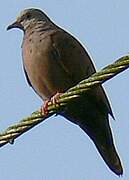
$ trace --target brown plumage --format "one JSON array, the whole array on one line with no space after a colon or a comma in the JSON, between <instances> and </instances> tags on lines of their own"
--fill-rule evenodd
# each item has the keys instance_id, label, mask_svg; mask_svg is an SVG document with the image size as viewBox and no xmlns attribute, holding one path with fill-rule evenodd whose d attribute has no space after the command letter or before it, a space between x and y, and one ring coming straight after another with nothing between
<instances>
[{"instance_id":1,"label":"brown plumage","mask_svg":"<svg viewBox=\"0 0 129 180\"><path fill-rule=\"evenodd\" d=\"M24 37L22 46L23 64L26 76L28 81L30 85L35 91L44 101L49 99L58 92L64 92L71 87L75 85L82 80L88 77L95 72L94 66L88 54L81 44L71 35L53 23L41 10L37 9L27 9L22 11L15 23L9 26L8 25L8 29L15 28L21 28L24 32ZM81 127L88 135L93 141L99 152L104 160L112 171L118 175L122 175L123 171L119 157L117 153L114 145L108 117L109 115L113 116L111 108L102 86L98 86L78 100L76 100L68 105L60 114Z\"/></svg>"}]
</instances>

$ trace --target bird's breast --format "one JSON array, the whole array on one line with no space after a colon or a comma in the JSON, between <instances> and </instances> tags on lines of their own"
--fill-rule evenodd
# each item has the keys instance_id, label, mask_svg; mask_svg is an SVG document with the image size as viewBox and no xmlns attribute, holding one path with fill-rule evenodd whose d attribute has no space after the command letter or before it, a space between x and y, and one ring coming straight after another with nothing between
<instances>
[{"instance_id":1,"label":"bird's breast","mask_svg":"<svg viewBox=\"0 0 129 180\"><path fill-rule=\"evenodd\" d=\"M40 38L40 37L36 35L35 37L34 35L24 39L22 49L23 61L24 67L30 82L33 88L42 99L48 99L52 96L58 92L62 92L69 88L70 84L71 85L67 76L58 63L53 59L52 58L50 50L51 48L51 41L49 37Z\"/></svg>"}]
</instances>

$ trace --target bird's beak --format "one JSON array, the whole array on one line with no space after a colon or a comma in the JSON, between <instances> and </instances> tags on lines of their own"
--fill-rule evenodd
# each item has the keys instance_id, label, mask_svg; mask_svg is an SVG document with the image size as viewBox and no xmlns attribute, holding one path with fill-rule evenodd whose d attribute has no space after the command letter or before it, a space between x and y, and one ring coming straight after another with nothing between
<instances>
[{"instance_id":1,"label":"bird's beak","mask_svg":"<svg viewBox=\"0 0 129 180\"><path fill-rule=\"evenodd\" d=\"M16 28L23 29L23 27L19 22L15 21L15 22L8 26L7 29L8 30L13 29L11 28Z\"/></svg>"}]
</instances>

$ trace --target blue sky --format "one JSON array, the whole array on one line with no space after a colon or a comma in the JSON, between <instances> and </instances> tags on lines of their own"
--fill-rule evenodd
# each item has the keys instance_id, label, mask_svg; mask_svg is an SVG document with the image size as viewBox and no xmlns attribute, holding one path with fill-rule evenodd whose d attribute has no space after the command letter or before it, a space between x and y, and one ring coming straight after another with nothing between
<instances>
[{"instance_id":1,"label":"blue sky","mask_svg":"<svg viewBox=\"0 0 129 180\"><path fill-rule=\"evenodd\" d=\"M87 49L94 60L95 66L99 69L112 62L116 59L129 52L129 4L128 0L110 0L106 1L100 0L96 1L92 0L82 0L78 1L72 0L71 1L65 0L45 0L41 1L35 0L12 1L6 0L1 2L0 11L0 34L1 40L0 47L1 51L0 70L0 105L1 103L0 129L3 130L9 125L28 115L40 106L42 102L39 98L27 84L23 74L21 52L21 44L23 35L20 31L16 30L8 32L6 30L7 25L11 23L22 9L29 7L38 7L45 11L52 20L78 38ZM35 180L86 180L84 179L92 180L96 178L100 180L115 180L119 178L111 172L104 163L90 139L76 126L59 116L49 118L48 120L34 128L16 140L13 146L7 145L0 149L0 175L2 180L28 179ZM126 71L104 84L104 85L112 106L116 121L110 120L115 140L116 145L124 167L124 173L122 180L129 180L129 93L129 70Z\"/></svg>"}]
</instances>

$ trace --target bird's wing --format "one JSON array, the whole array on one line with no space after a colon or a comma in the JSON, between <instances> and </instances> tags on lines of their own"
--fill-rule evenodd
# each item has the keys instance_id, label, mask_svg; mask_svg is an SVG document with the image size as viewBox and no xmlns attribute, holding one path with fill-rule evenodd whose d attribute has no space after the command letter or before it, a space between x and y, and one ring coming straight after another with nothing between
<instances>
[{"instance_id":1,"label":"bird's wing","mask_svg":"<svg viewBox=\"0 0 129 180\"><path fill-rule=\"evenodd\" d=\"M82 80L89 77L90 76L94 73L96 72L95 68L92 61L91 60L90 56L88 54L81 44L80 44L78 40L68 33L62 30L54 32L51 36L52 44L52 50L51 50L56 59L60 65L64 70L67 74L71 81L71 87L75 85ZM100 102L104 103L107 110L109 114L113 117L114 117L112 112L110 104L104 90L102 86L100 86L93 90L93 96L97 97Z\"/></svg>"},{"instance_id":2,"label":"bird's wing","mask_svg":"<svg viewBox=\"0 0 129 180\"><path fill-rule=\"evenodd\" d=\"M60 65L69 76L70 77L73 79L71 80L77 83L83 79L88 77L95 72L95 69L91 61L89 56L86 52L85 50L76 39L71 36L71 35L64 31L57 31L51 35L52 44L52 48L53 47L51 51L57 60Z\"/></svg>"}]
</instances>

